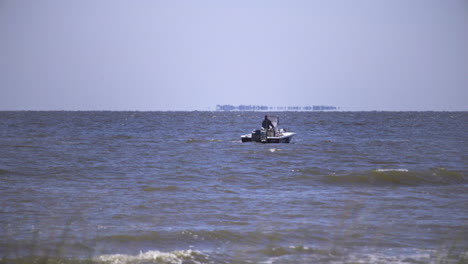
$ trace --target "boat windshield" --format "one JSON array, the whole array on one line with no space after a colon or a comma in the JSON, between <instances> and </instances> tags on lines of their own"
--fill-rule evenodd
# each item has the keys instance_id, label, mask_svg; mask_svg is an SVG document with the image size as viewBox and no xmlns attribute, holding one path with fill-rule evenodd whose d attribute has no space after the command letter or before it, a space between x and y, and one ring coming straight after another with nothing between
<instances>
[{"instance_id":1,"label":"boat windshield","mask_svg":"<svg viewBox=\"0 0 468 264\"><path fill-rule=\"evenodd\" d=\"M268 118L272 123L275 128L277 128L278 127L279 119L277 116L268 116Z\"/></svg>"}]
</instances>

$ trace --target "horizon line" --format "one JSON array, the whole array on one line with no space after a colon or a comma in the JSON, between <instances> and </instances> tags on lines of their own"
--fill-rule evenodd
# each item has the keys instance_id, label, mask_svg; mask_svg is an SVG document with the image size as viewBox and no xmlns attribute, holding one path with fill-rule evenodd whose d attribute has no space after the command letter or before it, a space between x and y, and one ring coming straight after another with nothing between
<instances>
[{"instance_id":1,"label":"horizon line","mask_svg":"<svg viewBox=\"0 0 468 264\"><path fill-rule=\"evenodd\" d=\"M205 110L143 110L123 110L101 109L100 110L94 109L44 109L40 110L36 109L22 109L16 110L0 109L0 112L468 112L468 110L347 110L343 109L325 110L287 110L289 109L279 110L275 109L269 110Z\"/></svg>"}]
</instances>

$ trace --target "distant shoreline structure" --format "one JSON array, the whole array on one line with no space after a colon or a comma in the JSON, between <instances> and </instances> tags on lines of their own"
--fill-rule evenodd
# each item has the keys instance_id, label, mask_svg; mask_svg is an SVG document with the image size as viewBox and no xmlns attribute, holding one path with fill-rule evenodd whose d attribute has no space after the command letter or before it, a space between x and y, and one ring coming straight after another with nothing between
<instances>
[{"instance_id":1,"label":"distant shoreline structure","mask_svg":"<svg viewBox=\"0 0 468 264\"><path fill-rule=\"evenodd\" d=\"M321 106L323 105L315 106L274 106L252 105L236 105L238 106L230 105L216 105L216 111L329 111L338 110L339 108L332 106Z\"/></svg>"}]
</instances>

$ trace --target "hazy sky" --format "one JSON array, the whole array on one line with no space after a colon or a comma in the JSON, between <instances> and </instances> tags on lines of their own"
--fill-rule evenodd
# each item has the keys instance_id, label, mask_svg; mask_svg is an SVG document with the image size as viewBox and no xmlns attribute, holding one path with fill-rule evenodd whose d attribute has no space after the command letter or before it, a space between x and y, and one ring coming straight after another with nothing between
<instances>
[{"instance_id":1,"label":"hazy sky","mask_svg":"<svg viewBox=\"0 0 468 264\"><path fill-rule=\"evenodd\" d=\"M0 0L0 110L203 110L214 109L216 104L255 104L276 106L334 105L346 110L468 110L468 0L290 0L286 1L264 0L229 1L209 0L186 1L168 0L79 0L73 1L55 0Z\"/></svg>"}]
</instances>

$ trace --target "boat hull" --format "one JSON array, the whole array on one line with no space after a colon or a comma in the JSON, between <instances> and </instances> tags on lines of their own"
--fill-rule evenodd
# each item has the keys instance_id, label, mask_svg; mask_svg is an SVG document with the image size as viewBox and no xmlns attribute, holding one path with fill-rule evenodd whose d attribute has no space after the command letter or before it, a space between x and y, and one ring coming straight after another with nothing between
<instances>
[{"instance_id":1,"label":"boat hull","mask_svg":"<svg viewBox=\"0 0 468 264\"><path fill-rule=\"evenodd\" d=\"M278 136L272 136L264 138L255 134L255 133L245 135L241 136L242 143L243 142L249 142L270 143L290 143L295 133L289 132L287 133L283 133L282 135Z\"/></svg>"}]
</instances>

